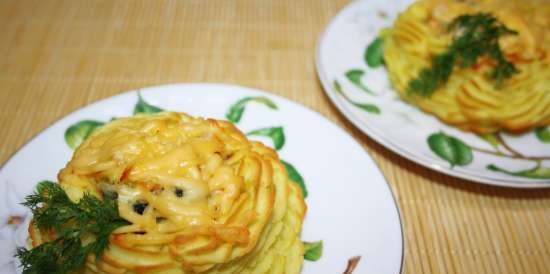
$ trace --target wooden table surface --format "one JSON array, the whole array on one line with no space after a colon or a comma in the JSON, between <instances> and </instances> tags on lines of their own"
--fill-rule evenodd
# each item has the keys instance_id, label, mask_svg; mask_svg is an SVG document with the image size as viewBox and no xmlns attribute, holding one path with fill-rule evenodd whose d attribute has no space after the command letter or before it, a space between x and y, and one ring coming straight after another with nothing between
<instances>
[{"instance_id":1,"label":"wooden table surface","mask_svg":"<svg viewBox=\"0 0 550 274\"><path fill-rule=\"evenodd\" d=\"M520 190L485 186L439 174L398 156L375 142L352 126L337 110L325 95L316 76L314 52L319 34L327 23L348 1L344 0L214 1L152 1L0 0L0 162L4 163L18 148L47 126L65 115L96 100L139 87L176 82L222 82L263 89L296 101L319 112L345 129L365 147L381 168L396 196L403 218L405 241L405 273L550 273L550 190Z\"/></svg>"}]
</instances>

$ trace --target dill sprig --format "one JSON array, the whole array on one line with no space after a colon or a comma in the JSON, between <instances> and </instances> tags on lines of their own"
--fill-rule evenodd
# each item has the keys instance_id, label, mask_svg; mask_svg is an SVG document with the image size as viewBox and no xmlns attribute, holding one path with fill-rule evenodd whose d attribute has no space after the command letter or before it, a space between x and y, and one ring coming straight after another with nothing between
<instances>
[{"instance_id":1,"label":"dill sprig","mask_svg":"<svg viewBox=\"0 0 550 274\"><path fill-rule=\"evenodd\" d=\"M96 260L100 258L103 251L108 247L110 234L118 227L129 224L126 220L122 219L119 215L116 201L111 199L101 200L91 194L87 193L75 204L58 184L44 180L38 184L36 192L28 196L23 204L31 209L34 216L33 224L42 231L52 231L57 237L54 241L46 242L29 250L22 248L18 249L16 255L20 260L22 265L24 274L64 274L80 268L84 265L86 258L90 253L95 254Z\"/></svg>"},{"instance_id":2,"label":"dill sprig","mask_svg":"<svg viewBox=\"0 0 550 274\"><path fill-rule=\"evenodd\" d=\"M517 35L517 32L508 28L489 13L478 13L474 14L467 14L456 17L448 26L448 31L455 31L453 41L446 51L433 57L431 61L431 67L422 69L417 78L410 80L408 86L409 92L413 92L428 97L439 87L447 82L453 71L454 66L457 65L461 68L466 68L475 65L479 58L485 56L495 61L495 67L489 72L488 77L496 82L496 86L499 87L505 79L510 77L519 71L514 64L507 60L499 45L498 40L502 35Z\"/></svg>"}]
</instances>

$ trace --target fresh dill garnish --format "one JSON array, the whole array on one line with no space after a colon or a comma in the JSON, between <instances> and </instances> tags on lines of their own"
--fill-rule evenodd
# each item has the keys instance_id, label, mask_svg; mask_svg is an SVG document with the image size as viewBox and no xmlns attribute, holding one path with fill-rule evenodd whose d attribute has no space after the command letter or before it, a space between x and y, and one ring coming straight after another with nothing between
<instances>
[{"instance_id":1,"label":"fresh dill garnish","mask_svg":"<svg viewBox=\"0 0 550 274\"><path fill-rule=\"evenodd\" d=\"M501 85L504 79L508 78L519 71L511 62L506 59L499 45L498 40L501 36L509 34L517 36L517 32L508 28L489 13L477 13L475 14L467 14L456 17L448 26L448 31L454 31L453 41L446 51L433 57L431 61L431 67L422 69L417 77L409 82L408 86L409 92L413 92L428 97L439 87L447 81L453 71L455 64L462 68L466 68L475 65L479 57L485 56L494 60L496 66L489 72L488 77L496 82L497 87Z\"/></svg>"},{"instance_id":2,"label":"fresh dill garnish","mask_svg":"<svg viewBox=\"0 0 550 274\"><path fill-rule=\"evenodd\" d=\"M20 260L22 265L24 274L62 274L71 272L83 266L89 253L95 254L97 260L101 257L102 252L108 247L110 234L117 228L129 224L126 220L122 219L119 215L116 201L111 199L102 200L86 192L77 203L73 202L58 184L47 181L43 181L38 184L36 192L28 196L23 204L31 209L34 216L33 224L43 232L52 231L57 237L54 241L46 242L29 250L22 248L18 249L16 255Z\"/></svg>"}]
</instances>

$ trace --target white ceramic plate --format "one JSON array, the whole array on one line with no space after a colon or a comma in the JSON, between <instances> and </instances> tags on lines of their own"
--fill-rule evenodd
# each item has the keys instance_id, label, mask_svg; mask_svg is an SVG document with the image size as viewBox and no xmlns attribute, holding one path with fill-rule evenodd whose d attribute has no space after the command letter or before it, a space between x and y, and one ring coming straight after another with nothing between
<instances>
[{"instance_id":1,"label":"white ceramic plate","mask_svg":"<svg viewBox=\"0 0 550 274\"><path fill-rule=\"evenodd\" d=\"M319 40L316 59L318 74L326 92L338 109L354 124L367 135L396 153L415 162L432 169L446 174L487 184L525 188L536 187L550 187L550 127L544 128L518 136L503 134L492 135L484 139L474 134L461 131L441 122L437 119L402 101L392 89L384 66L372 68L367 65L364 58L367 46L377 38L380 29L391 26L398 13L406 8L413 1L409 0L370 1L366 0L353 2L337 14L329 24ZM448 144L452 136L470 148L471 161L464 161L458 165L453 165L430 148L427 140L431 136ZM457 159L448 154L446 159ZM337 91L339 84L341 92Z\"/></svg>"},{"instance_id":2,"label":"white ceramic plate","mask_svg":"<svg viewBox=\"0 0 550 274\"><path fill-rule=\"evenodd\" d=\"M31 192L39 180L55 180L57 173L71 157L72 151L64 137L67 128L83 120L109 121L113 117L131 116L138 101L138 92L148 105L140 105L147 107L154 105L166 110L181 111L197 116L225 119L230 108L243 98L250 98L241 102L243 113L237 126L245 132L268 127L281 127L285 136L285 141L279 152L282 159L293 165L303 178L308 194L306 201L308 208L302 235L304 241L323 241L324 250L321 259L315 262L306 261L302 273L306 274L323 273L343 273L349 258L358 255L362 257L354 273L400 274L403 257L403 240L399 213L390 189L381 173L370 157L358 143L341 129L317 113L286 99L256 90L242 87L217 84L180 84L147 88L118 95L95 103L76 111L55 123L34 138L7 161L0 171L0 273L14 273L12 254L16 246L22 246L27 236L26 228L30 215L19 203ZM274 140L261 136L250 136L272 146Z\"/></svg>"}]
</instances>

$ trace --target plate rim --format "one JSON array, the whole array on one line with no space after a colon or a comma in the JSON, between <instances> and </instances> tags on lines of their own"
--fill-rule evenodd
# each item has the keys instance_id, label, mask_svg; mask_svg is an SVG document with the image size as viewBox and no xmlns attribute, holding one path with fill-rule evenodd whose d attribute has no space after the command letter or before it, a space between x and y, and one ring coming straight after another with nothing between
<instances>
[{"instance_id":1,"label":"plate rim","mask_svg":"<svg viewBox=\"0 0 550 274\"><path fill-rule=\"evenodd\" d=\"M324 92L329 98L331 102L345 118L364 134L392 152L406 159L431 170L456 178L464 179L470 183L474 183L518 189L541 189L550 188L550 184L543 182L520 182L512 180L500 180L461 172L435 163L431 163L427 160L421 158L417 159L415 155L404 150L390 140L386 140L368 125L362 122L352 113L347 108L342 99L337 96L333 88L322 63L321 56L321 50L323 47L323 43L327 38L329 28L334 25L336 21L343 17L345 12L365 3L369 0L355 0L340 9L337 14L330 19L323 29L316 43L315 56L315 64L317 75L321 83ZM443 122L438 120L439 124Z\"/></svg>"},{"instance_id":2,"label":"plate rim","mask_svg":"<svg viewBox=\"0 0 550 274\"><path fill-rule=\"evenodd\" d=\"M312 114L325 121L338 131L349 138L356 145L361 148L362 153L371 160L384 182L383 186L389 194L395 209L400 232L399 239L401 243L399 269L398 273L402 274L404 270L405 254L405 245L404 224L402 212L395 194L386 176L378 164L366 149L362 146L358 140L341 126L328 118L319 112L298 102L277 94L266 91L259 88L250 87L234 84L230 84L219 82L171 82L166 84L151 85L124 91L102 98L96 100L87 104L80 106L51 122L28 139L13 152L8 157L0 166L0 175L4 169L15 157L18 153L45 132L62 120L78 112L87 107L100 104L104 102L115 98L127 96L129 94L162 88L171 88L182 87L189 88L195 86L209 86L213 88L223 88L247 91L261 94L265 96L269 96L303 110L308 111Z\"/></svg>"}]
</instances>

